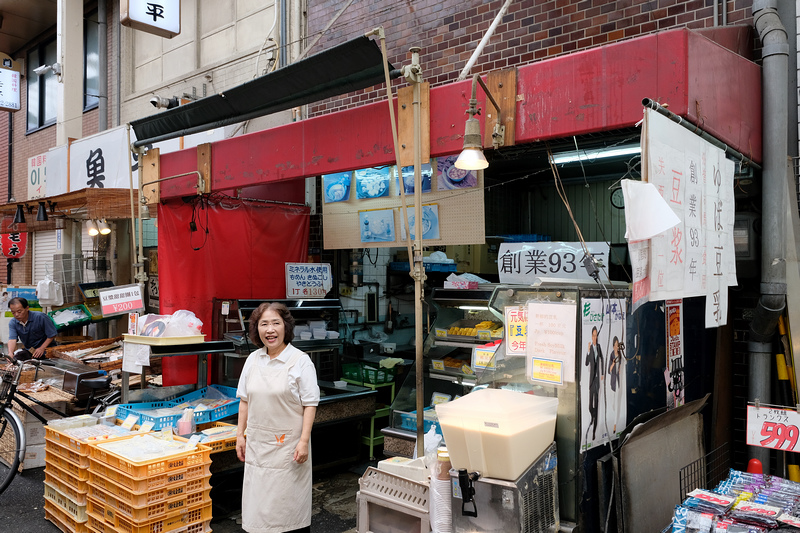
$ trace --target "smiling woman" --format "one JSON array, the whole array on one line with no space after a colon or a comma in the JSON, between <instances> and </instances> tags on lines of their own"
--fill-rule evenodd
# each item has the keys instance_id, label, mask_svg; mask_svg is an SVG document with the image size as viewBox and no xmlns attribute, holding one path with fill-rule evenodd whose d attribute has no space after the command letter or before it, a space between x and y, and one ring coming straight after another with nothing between
<instances>
[{"instance_id":1,"label":"smiling woman","mask_svg":"<svg viewBox=\"0 0 800 533\"><path fill-rule=\"evenodd\" d=\"M311 464L310 435L320 395L315 368L308 355L291 345L294 335L294 319L286 306L280 303L263 303L250 315L249 326L250 339L260 348L249 356L242 370L237 392L240 402L236 448L239 459L246 463L242 503L242 526L245 531L310 531L311 513ZM296 505L286 506L285 501L293 501Z\"/></svg>"}]
</instances>

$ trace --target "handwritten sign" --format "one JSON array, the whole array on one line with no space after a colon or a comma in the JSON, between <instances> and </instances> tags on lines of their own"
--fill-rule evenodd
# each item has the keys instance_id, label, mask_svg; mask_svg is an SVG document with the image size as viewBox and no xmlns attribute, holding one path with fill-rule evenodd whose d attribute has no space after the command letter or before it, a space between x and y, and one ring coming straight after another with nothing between
<instances>
[{"instance_id":1,"label":"handwritten sign","mask_svg":"<svg viewBox=\"0 0 800 533\"><path fill-rule=\"evenodd\" d=\"M540 379L549 383L575 382L575 354L577 323L577 308L575 303L534 302L529 302L527 311L528 321L528 336L526 348L526 354L538 360L535 369L532 364L529 369L529 378L536 381L533 372L536 368L540 372L546 368L551 370L556 367L548 362L553 361L560 363L557 368L565 373L556 380L549 373L545 373L545 379Z\"/></svg>"},{"instance_id":2,"label":"handwritten sign","mask_svg":"<svg viewBox=\"0 0 800 533\"><path fill-rule=\"evenodd\" d=\"M505 324L505 328L506 354L512 356L526 355L527 331L528 325L527 308L523 306L509 306L504 308Z\"/></svg>"},{"instance_id":3,"label":"handwritten sign","mask_svg":"<svg viewBox=\"0 0 800 533\"><path fill-rule=\"evenodd\" d=\"M749 404L747 408L746 443L749 445L782 450L800 452L800 447L797 443L800 439L800 415L796 411L783 408L762 407L758 408Z\"/></svg>"},{"instance_id":4,"label":"handwritten sign","mask_svg":"<svg viewBox=\"0 0 800 533\"><path fill-rule=\"evenodd\" d=\"M553 280L578 281L594 282L582 264L585 253L580 243L564 242L534 242L532 243L504 243L500 245L498 257L498 270L500 283L532 285L544 279ZM589 252L600 265L607 265L609 254L609 244L601 242L591 242L586 244Z\"/></svg>"},{"instance_id":5,"label":"handwritten sign","mask_svg":"<svg viewBox=\"0 0 800 533\"><path fill-rule=\"evenodd\" d=\"M286 275L286 297L290 299L303 298L324 298L332 288L333 285L330 264L312 263L286 263L285 267Z\"/></svg>"},{"instance_id":6,"label":"handwritten sign","mask_svg":"<svg viewBox=\"0 0 800 533\"><path fill-rule=\"evenodd\" d=\"M145 310L143 299L139 284L132 284L112 288L99 290L98 295L100 299L101 311L104 317L136 312Z\"/></svg>"}]
</instances>

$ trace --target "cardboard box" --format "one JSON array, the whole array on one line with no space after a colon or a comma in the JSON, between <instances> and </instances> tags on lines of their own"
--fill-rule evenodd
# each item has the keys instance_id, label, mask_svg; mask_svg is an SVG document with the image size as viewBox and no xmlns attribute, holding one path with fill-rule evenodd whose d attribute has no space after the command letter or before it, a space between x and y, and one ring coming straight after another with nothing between
<instances>
[{"instance_id":1,"label":"cardboard box","mask_svg":"<svg viewBox=\"0 0 800 533\"><path fill-rule=\"evenodd\" d=\"M58 414L53 412L40 405L29 402L23 398L19 398L24 402L34 411L47 420L52 420L58 418L63 418ZM38 419L27 411L23 409L14 403L13 408L14 412L19 416L24 425L31 422L38 422L40 423ZM44 403L62 412L65 412L67 403L64 399L60 401L49 401Z\"/></svg>"},{"instance_id":2,"label":"cardboard box","mask_svg":"<svg viewBox=\"0 0 800 533\"><path fill-rule=\"evenodd\" d=\"M26 454L23 463L20 464L20 470L43 467L45 466L45 444L33 445L28 444L26 447Z\"/></svg>"},{"instance_id":3,"label":"cardboard box","mask_svg":"<svg viewBox=\"0 0 800 533\"><path fill-rule=\"evenodd\" d=\"M461 289L477 289L479 285L477 282L471 281L452 281L446 280L444 283L444 288Z\"/></svg>"},{"instance_id":4,"label":"cardboard box","mask_svg":"<svg viewBox=\"0 0 800 533\"><path fill-rule=\"evenodd\" d=\"M28 422L24 423L26 439L26 443L28 446L33 445L45 444L45 428L43 424L37 420Z\"/></svg>"}]
</instances>

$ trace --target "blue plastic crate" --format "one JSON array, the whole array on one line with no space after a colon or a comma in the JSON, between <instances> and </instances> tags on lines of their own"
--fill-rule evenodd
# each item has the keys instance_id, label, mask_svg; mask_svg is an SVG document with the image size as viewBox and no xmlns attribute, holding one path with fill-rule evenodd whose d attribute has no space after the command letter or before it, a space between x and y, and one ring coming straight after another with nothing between
<instances>
[{"instance_id":1,"label":"blue plastic crate","mask_svg":"<svg viewBox=\"0 0 800 533\"><path fill-rule=\"evenodd\" d=\"M236 397L237 388L229 387L218 385L209 386L173 399L168 402L172 407L199 399L207 397L210 389L214 389L233 400L225 405L212 409L199 411L195 410L194 417L197 424L216 421L238 413L240 399Z\"/></svg>"},{"instance_id":2,"label":"blue plastic crate","mask_svg":"<svg viewBox=\"0 0 800 533\"><path fill-rule=\"evenodd\" d=\"M154 423L153 430L160 430L166 427L175 427L182 414L178 414L169 416L155 417L146 412L157 409L173 407L173 402L167 401L161 401L159 402L124 404L117 405L116 418L124 421L129 414L134 414L139 416L139 425L146 421L151 421Z\"/></svg>"},{"instance_id":3,"label":"blue plastic crate","mask_svg":"<svg viewBox=\"0 0 800 533\"><path fill-rule=\"evenodd\" d=\"M416 432L417 426L416 410L409 412L396 412L395 414L400 416L400 429L404 429L409 431ZM423 423L424 433L427 433L434 424L436 427L435 432L439 435L443 437L440 424L435 420L424 418ZM424 409L425 412L431 412L435 413L433 405Z\"/></svg>"}]
</instances>

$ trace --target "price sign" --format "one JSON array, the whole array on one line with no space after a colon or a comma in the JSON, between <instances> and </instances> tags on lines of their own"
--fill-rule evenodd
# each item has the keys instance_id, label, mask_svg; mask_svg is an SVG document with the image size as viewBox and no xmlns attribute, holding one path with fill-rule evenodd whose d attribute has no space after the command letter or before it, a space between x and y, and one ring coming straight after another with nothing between
<instances>
[{"instance_id":1,"label":"price sign","mask_svg":"<svg viewBox=\"0 0 800 533\"><path fill-rule=\"evenodd\" d=\"M435 328L435 336L438 338L446 338L447 336L447 330L442 328Z\"/></svg>"},{"instance_id":2,"label":"price sign","mask_svg":"<svg viewBox=\"0 0 800 533\"><path fill-rule=\"evenodd\" d=\"M494 357L497 346L495 345L490 347L475 347L473 351L473 363L472 367L476 370L482 370L486 369L495 370Z\"/></svg>"},{"instance_id":3,"label":"price sign","mask_svg":"<svg viewBox=\"0 0 800 533\"><path fill-rule=\"evenodd\" d=\"M489 330L478 330L477 333L479 340L486 341L491 341L491 331Z\"/></svg>"},{"instance_id":4,"label":"price sign","mask_svg":"<svg viewBox=\"0 0 800 533\"><path fill-rule=\"evenodd\" d=\"M744 512L753 513L768 517L777 517L782 512L780 508L756 503L747 501L743 501L735 506L735 510Z\"/></svg>"},{"instance_id":5,"label":"price sign","mask_svg":"<svg viewBox=\"0 0 800 533\"><path fill-rule=\"evenodd\" d=\"M134 312L143 311L145 310L143 299L139 284L132 284L97 291L101 305L101 311L104 317Z\"/></svg>"},{"instance_id":6,"label":"price sign","mask_svg":"<svg viewBox=\"0 0 800 533\"><path fill-rule=\"evenodd\" d=\"M800 518L795 517L787 514L783 514L778 520L779 521L795 527L800 528Z\"/></svg>"},{"instance_id":7,"label":"price sign","mask_svg":"<svg viewBox=\"0 0 800 533\"><path fill-rule=\"evenodd\" d=\"M762 407L758 408L752 405L747 406L747 429L746 440L748 445L791 451L800 452L799 439L800 441L800 415L797 411L781 408Z\"/></svg>"},{"instance_id":8,"label":"price sign","mask_svg":"<svg viewBox=\"0 0 800 533\"><path fill-rule=\"evenodd\" d=\"M687 495L711 503L723 506L729 506L735 501L734 497L723 495L700 489L695 489Z\"/></svg>"},{"instance_id":9,"label":"price sign","mask_svg":"<svg viewBox=\"0 0 800 533\"><path fill-rule=\"evenodd\" d=\"M289 299L304 298L324 298L332 288L333 284L330 264L304 263L285 263L286 279L286 297Z\"/></svg>"},{"instance_id":10,"label":"price sign","mask_svg":"<svg viewBox=\"0 0 800 533\"><path fill-rule=\"evenodd\" d=\"M442 360L432 360L432 369L440 371L444 371L445 369L444 361Z\"/></svg>"}]
</instances>

